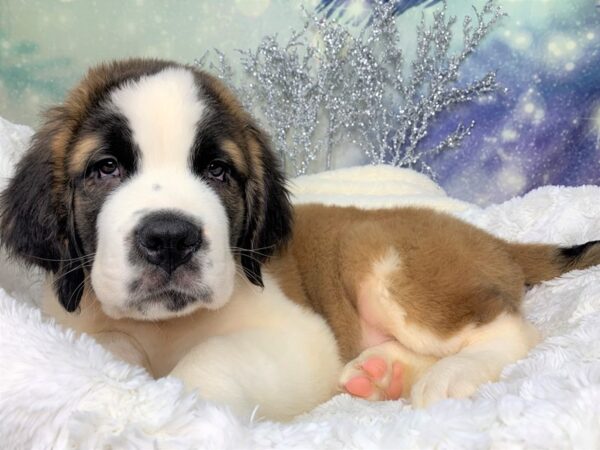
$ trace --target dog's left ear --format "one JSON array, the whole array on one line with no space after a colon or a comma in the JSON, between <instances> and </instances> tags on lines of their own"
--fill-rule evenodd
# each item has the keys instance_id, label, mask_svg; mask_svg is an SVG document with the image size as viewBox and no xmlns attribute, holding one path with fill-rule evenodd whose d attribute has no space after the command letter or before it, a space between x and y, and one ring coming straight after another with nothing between
<instances>
[{"instance_id":1,"label":"dog's left ear","mask_svg":"<svg viewBox=\"0 0 600 450\"><path fill-rule=\"evenodd\" d=\"M249 125L247 129L249 144L249 151L253 152L257 167L253 167L254 176L249 178L245 191L246 224L238 245L242 249L241 256L241 264L245 274L252 283L259 286L263 287L261 266L272 254L285 245L291 236L292 228L292 208L287 190L285 186L285 177L278 158L272 149L267 135L255 125Z\"/></svg>"}]
</instances>

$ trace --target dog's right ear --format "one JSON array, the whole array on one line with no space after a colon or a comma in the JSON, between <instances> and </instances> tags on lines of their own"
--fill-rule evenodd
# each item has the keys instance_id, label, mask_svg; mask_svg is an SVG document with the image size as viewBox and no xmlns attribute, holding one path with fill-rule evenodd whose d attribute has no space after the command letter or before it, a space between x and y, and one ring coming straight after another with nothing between
<instances>
[{"instance_id":1,"label":"dog's right ear","mask_svg":"<svg viewBox=\"0 0 600 450\"><path fill-rule=\"evenodd\" d=\"M52 129L45 128L34 135L30 147L16 166L15 174L0 197L1 218L0 225L0 236L3 245L11 255L17 256L31 265L35 265L56 272L61 255L58 243L61 238L59 221L53 197L53 169L52 152L50 147L54 134Z\"/></svg>"},{"instance_id":2,"label":"dog's right ear","mask_svg":"<svg viewBox=\"0 0 600 450\"><path fill-rule=\"evenodd\" d=\"M18 164L14 175L0 197L0 239L9 254L23 260L29 265L39 266L55 274L55 289L60 301L69 312L77 308L81 295L74 287L79 286L79 292L83 284L84 274L73 248L67 225L67 207L65 200L57 198L55 182L55 170L60 170L53 159L52 145L64 124L60 116L59 108L49 112L48 120L42 129L33 136L31 145Z\"/></svg>"}]
</instances>

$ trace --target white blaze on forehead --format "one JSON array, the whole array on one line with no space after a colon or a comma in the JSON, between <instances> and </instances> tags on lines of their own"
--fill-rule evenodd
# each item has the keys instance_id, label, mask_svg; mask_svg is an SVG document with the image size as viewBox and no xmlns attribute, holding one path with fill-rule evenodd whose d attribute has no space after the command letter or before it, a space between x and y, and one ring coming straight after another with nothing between
<instances>
[{"instance_id":1,"label":"white blaze on forehead","mask_svg":"<svg viewBox=\"0 0 600 450\"><path fill-rule=\"evenodd\" d=\"M137 81L128 83L111 94L111 101L128 120L133 140L141 149L141 169L160 168L166 164L172 168L187 169L191 149L194 141L196 126L202 117L205 107L199 99L198 90L192 72L183 68L168 68L156 74L146 76Z\"/></svg>"}]
</instances>

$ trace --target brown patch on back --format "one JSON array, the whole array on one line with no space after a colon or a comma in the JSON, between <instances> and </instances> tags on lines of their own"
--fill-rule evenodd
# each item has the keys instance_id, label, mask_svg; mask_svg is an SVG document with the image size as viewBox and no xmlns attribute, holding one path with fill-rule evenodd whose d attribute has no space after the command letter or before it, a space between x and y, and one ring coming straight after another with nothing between
<instances>
[{"instance_id":1,"label":"brown patch on back","mask_svg":"<svg viewBox=\"0 0 600 450\"><path fill-rule=\"evenodd\" d=\"M518 313L523 291L524 273L511 257L504 242L483 231L450 216L426 209L412 208L366 211L357 209L307 205L296 207L294 235L288 252L283 258L293 258L297 267L306 303L327 319L337 338L342 356L346 361L355 357L360 350L361 334L357 304L357 297L360 284L373 269L373 265L392 247L402 260L402 272L390 276L390 288L399 305L406 313L406 321L429 331L441 338L450 337L469 324L480 325L488 323L503 312ZM285 292L293 298L298 297L298 289L287 288L284 280L280 278Z\"/></svg>"}]
</instances>

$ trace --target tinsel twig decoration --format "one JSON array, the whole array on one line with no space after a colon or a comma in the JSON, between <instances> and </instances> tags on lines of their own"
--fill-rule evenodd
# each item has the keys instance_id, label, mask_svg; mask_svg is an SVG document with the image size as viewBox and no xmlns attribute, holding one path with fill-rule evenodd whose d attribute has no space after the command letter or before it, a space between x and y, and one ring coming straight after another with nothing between
<instances>
[{"instance_id":1,"label":"tinsel twig decoration","mask_svg":"<svg viewBox=\"0 0 600 450\"><path fill-rule=\"evenodd\" d=\"M458 124L455 130L432 148L424 148L423 141L439 113L498 89L495 72L490 72L478 80L459 86L459 69L503 14L493 0L489 0L480 12L474 8L476 25L468 15L463 21L463 49L456 54L449 54L455 17L447 17L446 3L434 13L430 25L423 14L417 29L417 53L410 63L406 65L399 38L393 1L374 0L372 14L367 24L356 37L346 25L308 13L304 28L291 36L286 44L279 44L276 36L266 36L255 50L240 51L243 76L238 78L224 54L217 52L218 61L209 63L210 69L234 88L246 107L263 121L283 159L287 172L292 175L332 168L336 154L349 146L358 147L372 164L388 163L395 166L410 167L436 176L424 159L460 146L475 124ZM207 66L206 54L197 64Z\"/></svg>"}]
</instances>

